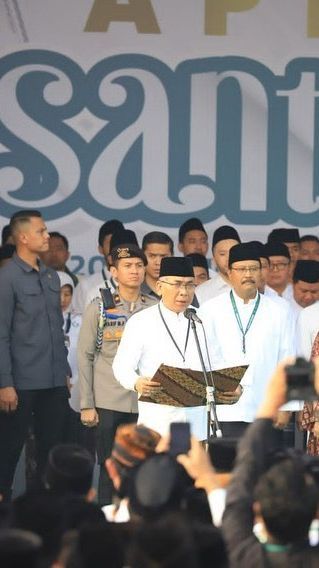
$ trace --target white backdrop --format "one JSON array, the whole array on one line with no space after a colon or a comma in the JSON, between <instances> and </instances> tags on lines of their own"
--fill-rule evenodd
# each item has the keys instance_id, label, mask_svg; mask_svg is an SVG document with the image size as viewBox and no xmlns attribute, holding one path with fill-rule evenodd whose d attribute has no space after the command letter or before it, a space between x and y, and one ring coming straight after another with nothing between
<instances>
[{"instance_id":1,"label":"white backdrop","mask_svg":"<svg viewBox=\"0 0 319 568\"><path fill-rule=\"evenodd\" d=\"M70 267L85 272L98 267L94 262L98 227L105 220L117 217L140 236L151 229L165 230L176 240L178 226L189 216L200 216L210 235L218 225L226 222L236 225L243 238L264 238L274 226L299 226L302 233L317 232L319 169L318 158L319 8L316 0L68 0L0 0L0 225L4 225L14 211L23 208L40 208L50 229L61 231L69 237L73 258Z\"/></svg>"}]
</instances>

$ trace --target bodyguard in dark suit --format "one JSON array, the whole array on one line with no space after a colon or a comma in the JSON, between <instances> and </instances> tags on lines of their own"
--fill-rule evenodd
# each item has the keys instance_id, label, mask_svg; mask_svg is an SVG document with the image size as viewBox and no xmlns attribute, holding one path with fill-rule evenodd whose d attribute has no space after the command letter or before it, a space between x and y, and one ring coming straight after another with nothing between
<instances>
[{"instance_id":1,"label":"bodyguard in dark suit","mask_svg":"<svg viewBox=\"0 0 319 568\"><path fill-rule=\"evenodd\" d=\"M63 322L60 304L60 285L58 276L55 271L47 267L39 260L38 255L48 250L49 236L44 222L39 211L19 211L11 218L10 225L16 246L16 252L11 261L0 270L0 456L0 494L9 500L15 469L33 416L37 455L38 474L41 475L49 451L54 445L62 440L62 434L68 409L68 391L66 382L69 371L62 327Z\"/></svg>"}]
</instances>

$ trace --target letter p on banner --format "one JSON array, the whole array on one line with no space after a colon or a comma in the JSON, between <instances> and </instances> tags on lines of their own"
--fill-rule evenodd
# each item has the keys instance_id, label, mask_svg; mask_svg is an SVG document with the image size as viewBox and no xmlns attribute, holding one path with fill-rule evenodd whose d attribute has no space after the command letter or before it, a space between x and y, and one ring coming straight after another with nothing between
<instances>
[{"instance_id":1,"label":"letter p on banner","mask_svg":"<svg viewBox=\"0 0 319 568\"><path fill-rule=\"evenodd\" d=\"M228 12L240 12L249 10L255 7L259 2L259 0L205 0L205 35L226 35L227 31L227 16Z\"/></svg>"}]
</instances>

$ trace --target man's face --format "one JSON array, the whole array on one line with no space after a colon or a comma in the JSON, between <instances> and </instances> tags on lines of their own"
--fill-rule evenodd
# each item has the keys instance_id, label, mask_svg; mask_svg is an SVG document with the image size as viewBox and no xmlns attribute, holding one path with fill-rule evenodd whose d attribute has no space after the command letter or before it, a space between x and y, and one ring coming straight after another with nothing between
<instances>
[{"instance_id":1,"label":"man's face","mask_svg":"<svg viewBox=\"0 0 319 568\"><path fill-rule=\"evenodd\" d=\"M56 237L51 237L49 243L49 250L47 254L47 260L43 260L47 265L56 270L64 271L66 263L69 258L69 253L62 238Z\"/></svg>"},{"instance_id":2,"label":"man's face","mask_svg":"<svg viewBox=\"0 0 319 568\"><path fill-rule=\"evenodd\" d=\"M49 239L50 239L48 231L43 219L38 217L31 217L29 222L25 223L25 227L22 228L19 233L19 241L26 247L28 251L34 254L39 254L47 252L49 249Z\"/></svg>"},{"instance_id":3,"label":"man's face","mask_svg":"<svg viewBox=\"0 0 319 568\"><path fill-rule=\"evenodd\" d=\"M269 269L269 262L267 258L260 257L261 267L261 269L259 274L258 287L259 291L264 291L265 286L268 279Z\"/></svg>"},{"instance_id":4,"label":"man's face","mask_svg":"<svg viewBox=\"0 0 319 568\"><path fill-rule=\"evenodd\" d=\"M139 258L124 258L117 261L117 267L113 266L110 268L112 276L117 280L118 284L124 286L128 288L139 288L144 280L145 272L145 267L143 261Z\"/></svg>"},{"instance_id":5,"label":"man's face","mask_svg":"<svg viewBox=\"0 0 319 568\"><path fill-rule=\"evenodd\" d=\"M238 296L243 299L249 298L253 298L256 294L260 278L260 265L258 261L254 260L245 260L234 262L228 272L228 276L231 284Z\"/></svg>"},{"instance_id":6,"label":"man's face","mask_svg":"<svg viewBox=\"0 0 319 568\"><path fill-rule=\"evenodd\" d=\"M191 277L166 276L157 281L157 292L162 298L165 307L177 313L183 312L191 303L193 299L195 287L195 279Z\"/></svg>"},{"instance_id":7,"label":"man's face","mask_svg":"<svg viewBox=\"0 0 319 568\"><path fill-rule=\"evenodd\" d=\"M195 266L193 267L195 278L195 285L197 286L203 283L209 279L209 277L207 272L204 267L199 266Z\"/></svg>"},{"instance_id":8,"label":"man's face","mask_svg":"<svg viewBox=\"0 0 319 568\"><path fill-rule=\"evenodd\" d=\"M303 308L307 307L313 304L319 300L319 283L308 283L300 280L293 284L293 292L295 301Z\"/></svg>"},{"instance_id":9,"label":"man's face","mask_svg":"<svg viewBox=\"0 0 319 568\"><path fill-rule=\"evenodd\" d=\"M284 256L269 256L269 269L267 279L267 284L271 287L280 287L285 286L288 284L290 277L290 262L288 258Z\"/></svg>"},{"instance_id":10,"label":"man's face","mask_svg":"<svg viewBox=\"0 0 319 568\"><path fill-rule=\"evenodd\" d=\"M312 260L319 261L319 242L318 242L314 240L310 240L308 241L302 241L300 245L300 249L299 258L303 260Z\"/></svg>"},{"instance_id":11,"label":"man's face","mask_svg":"<svg viewBox=\"0 0 319 568\"><path fill-rule=\"evenodd\" d=\"M168 257L172 256L169 244L152 243L147 245L144 251L147 259L148 263L146 267L146 274L152 278L157 280L159 278L160 268L162 258Z\"/></svg>"},{"instance_id":12,"label":"man's face","mask_svg":"<svg viewBox=\"0 0 319 568\"><path fill-rule=\"evenodd\" d=\"M297 261L299 258L300 247L299 243L293 242L285 242L284 244L286 245L289 250L290 255L291 259L291 263L295 265Z\"/></svg>"},{"instance_id":13,"label":"man's face","mask_svg":"<svg viewBox=\"0 0 319 568\"><path fill-rule=\"evenodd\" d=\"M231 239L226 239L218 242L213 248L213 259L219 272L225 276L229 275L228 274L228 268L229 252L232 247L238 243L238 241Z\"/></svg>"},{"instance_id":14,"label":"man's face","mask_svg":"<svg viewBox=\"0 0 319 568\"><path fill-rule=\"evenodd\" d=\"M185 257L188 254L198 253L206 256L208 249L208 239L206 233L200 230L191 230L186 233L184 237L183 242L179 243L178 247Z\"/></svg>"}]
</instances>

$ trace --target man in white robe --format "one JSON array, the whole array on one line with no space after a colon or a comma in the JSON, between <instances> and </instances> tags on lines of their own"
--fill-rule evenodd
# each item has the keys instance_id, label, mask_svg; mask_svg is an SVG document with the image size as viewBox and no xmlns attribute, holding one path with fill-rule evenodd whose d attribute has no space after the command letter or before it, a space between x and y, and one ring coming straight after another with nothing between
<instances>
[{"instance_id":1,"label":"man in white robe","mask_svg":"<svg viewBox=\"0 0 319 568\"><path fill-rule=\"evenodd\" d=\"M184 311L191 303L195 288L193 268L190 259L179 257L168 257L162 259L159 280L157 284L158 293L161 297L160 303L135 315L127 322L113 365L114 375L124 388L137 391L141 395L147 396L152 388L158 388L159 384L150 380L161 364L197 370L201 370L200 362L193 334L190 328L190 322L184 316ZM206 407L178 407L139 401L138 405L139 415L139 422L163 435L167 433L171 422L190 422L193 435L202 440L207 438L207 422ZM217 346L212 346L211 353L211 360L217 367L220 357ZM198 330L200 344L204 351L204 340L200 326ZM228 396L238 400L238 392Z\"/></svg>"},{"instance_id":2,"label":"man in white robe","mask_svg":"<svg viewBox=\"0 0 319 568\"><path fill-rule=\"evenodd\" d=\"M243 393L238 402L232 405L217 405L218 418L222 423L222 434L237 437L241 435L248 423L253 421L259 404L263 398L268 380L279 361L288 356L293 354L293 340L290 330L288 312L271 299L258 292L258 285L261 267L259 253L253 243L243 243L233 246L229 254L229 279L232 286L231 290L207 302L199 309L198 314L202 320L207 334L209 346L217 346L221 351L225 366L236 364L246 364L250 365L241 382Z\"/></svg>"}]
</instances>

